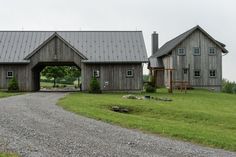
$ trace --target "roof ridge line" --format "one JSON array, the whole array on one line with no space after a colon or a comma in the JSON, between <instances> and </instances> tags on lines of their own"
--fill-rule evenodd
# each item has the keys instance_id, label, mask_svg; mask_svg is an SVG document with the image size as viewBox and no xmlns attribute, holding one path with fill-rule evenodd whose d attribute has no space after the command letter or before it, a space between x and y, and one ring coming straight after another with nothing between
<instances>
[{"instance_id":1,"label":"roof ridge line","mask_svg":"<svg viewBox=\"0 0 236 157\"><path fill-rule=\"evenodd\" d=\"M119 30L0 30L0 32L142 32L142 30L138 30L134 31L130 30L123 30L125 31Z\"/></svg>"}]
</instances>

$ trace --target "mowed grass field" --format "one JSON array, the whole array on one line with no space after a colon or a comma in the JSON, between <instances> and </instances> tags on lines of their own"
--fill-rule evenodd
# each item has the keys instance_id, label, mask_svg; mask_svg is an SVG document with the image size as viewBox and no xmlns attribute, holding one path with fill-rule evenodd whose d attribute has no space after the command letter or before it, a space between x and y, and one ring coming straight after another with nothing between
<instances>
[{"instance_id":1,"label":"mowed grass field","mask_svg":"<svg viewBox=\"0 0 236 157\"><path fill-rule=\"evenodd\" d=\"M18 155L11 153L0 153L0 157L18 157Z\"/></svg>"},{"instance_id":2,"label":"mowed grass field","mask_svg":"<svg viewBox=\"0 0 236 157\"><path fill-rule=\"evenodd\" d=\"M216 148L220 148L228 150L236 151L236 95L220 93L215 93L203 90L193 90L189 91L185 94L175 90L174 94L168 94L166 89L162 89L153 94L149 94L145 93L141 94L134 94L138 96L149 95L160 98L171 98L173 102L168 102L153 100L141 100L125 99L121 97L126 93L108 93L100 94L74 93L69 95L59 101L58 105L62 106L66 110L74 112L81 115L93 118L128 128L137 129L147 133L152 133L164 136L171 137ZM127 108L132 112L129 113L119 113L111 110L112 106L119 106Z\"/></svg>"},{"instance_id":3,"label":"mowed grass field","mask_svg":"<svg viewBox=\"0 0 236 157\"><path fill-rule=\"evenodd\" d=\"M49 82L40 82L40 86L43 88L53 88L53 83ZM61 88L63 88L63 86L69 87L73 87L76 85L70 84L72 85L64 84L57 83L56 85L57 85Z\"/></svg>"}]
</instances>

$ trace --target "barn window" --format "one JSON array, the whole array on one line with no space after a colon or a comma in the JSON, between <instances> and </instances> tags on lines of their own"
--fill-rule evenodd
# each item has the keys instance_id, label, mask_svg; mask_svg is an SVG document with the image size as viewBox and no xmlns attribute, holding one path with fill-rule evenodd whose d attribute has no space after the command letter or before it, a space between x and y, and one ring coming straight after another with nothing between
<instances>
[{"instance_id":1,"label":"barn window","mask_svg":"<svg viewBox=\"0 0 236 157\"><path fill-rule=\"evenodd\" d=\"M13 78L13 71L7 71L7 78Z\"/></svg>"},{"instance_id":2,"label":"barn window","mask_svg":"<svg viewBox=\"0 0 236 157\"><path fill-rule=\"evenodd\" d=\"M185 49L183 48L178 48L178 55L185 55Z\"/></svg>"},{"instance_id":3,"label":"barn window","mask_svg":"<svg viewBox=\"0 0 236 157\"><path fill-rule=\"evenodd\" d=\"M194 77L200 77L201 75L200 74L200 70L194 70Z\"/></svg>"},{"instance_id":4,"label":"barn window","mask_svg":"<svg viewBox=\"0 0 236 157\"><path fill-rule=\"evenodd\" d=\"M193 50L193 55L201 55L200 50L200 48L198 47L194 47Z\"/></svg>"},{"instance_id":5,"label":"barn window","mask_svg":"<svg viewBox=\"0 0 236 157\"><path fill-rule=\"evenodd\" d=\"M212 77L216 77L216 70L210 70L209 72L209 76Z\"/></svg>"},{"instance_id":6,"label":"barn window","mask_svg":"<svg viewBox=\"0 0 236 157\"><path fill-rule=\"evenodd\" d=\"M98 78L100 77L100 71L98 70L93 70L93 77Z\"/></svg>"},{"instance_id":7,"label":"barn window","mask_svg":"<svg viewBox=\"0 0 236 157\"><path fill-rule=\"evenodd\" d=\"M186 74L187 74L188 70L187 68L183 68L183 73Z\"/></svg>"},{"instance_id":8,"label":"barn window","mask_svg":"<svg viewBox=\"0 0 236 157\"><path fill-rule=\"evenodd\" d=\"M128 77L133 77L134 73L133 75L133 69L128 69L126 75Z\"/></svg>"},{"instance_id":9,"label":"barn window","mask_svg":"<svg viewBox=\"0 0 236 157\"><path fill-rule=\"evenodd\" d=\"M215 55L216 53L216 52L215 48L211 47L210 49L209 47L209 55Z\"/></svg>"}]
</instances>

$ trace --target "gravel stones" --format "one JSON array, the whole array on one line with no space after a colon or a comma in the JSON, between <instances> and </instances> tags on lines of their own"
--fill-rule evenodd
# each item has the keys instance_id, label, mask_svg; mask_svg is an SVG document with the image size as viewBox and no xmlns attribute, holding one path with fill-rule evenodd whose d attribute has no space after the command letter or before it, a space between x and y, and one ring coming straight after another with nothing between
<instances>
[{"instance_id":1,"label":"gravel stones","mask_svg":"<svg viewBox=\"0 0 236 157\"><path fill-rule=\"evenodd\" d=\"M178 157L191 156L206 156L208 157L227 156L231 157L236 156L236 153L217 149L207 148L189 143L142 133L138 131L134 131L80 116L66 111L56 105L56 102L66 94L64 93L52 93L41 92L37 93L33 93L0 99L0 149L5 150L10 150L19 154L24 157L40 157L38 156L49 157L54 156L58 157L93 156L157 156L164 157L169 156Z\"/></svg>"}]
</instances>

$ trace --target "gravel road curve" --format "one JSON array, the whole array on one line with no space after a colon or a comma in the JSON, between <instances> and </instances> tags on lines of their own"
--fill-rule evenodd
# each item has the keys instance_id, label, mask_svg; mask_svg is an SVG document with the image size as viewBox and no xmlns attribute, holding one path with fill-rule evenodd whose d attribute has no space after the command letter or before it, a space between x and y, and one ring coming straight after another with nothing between
<instances>
[{"instance_id":1,"label":"gravel road curve","mask_svg":"<svg viewBox=\"0 0 236 157\"><path fill-rule=\"evenodd\" d=\"M236 157L236 153L217 149L208 148L192 144L186 142L182 142L152 135L145 134L140 132L122 128L91 119L76 115L66 111L55 105L59 98L65 96L65 93L46 93L40 92L0 99L0 151L7 150L15 151L22 156L39 157L60 157L89 156L140 156L175 157L205 156L208 157Z\"/></svg>"}]
</instances>

